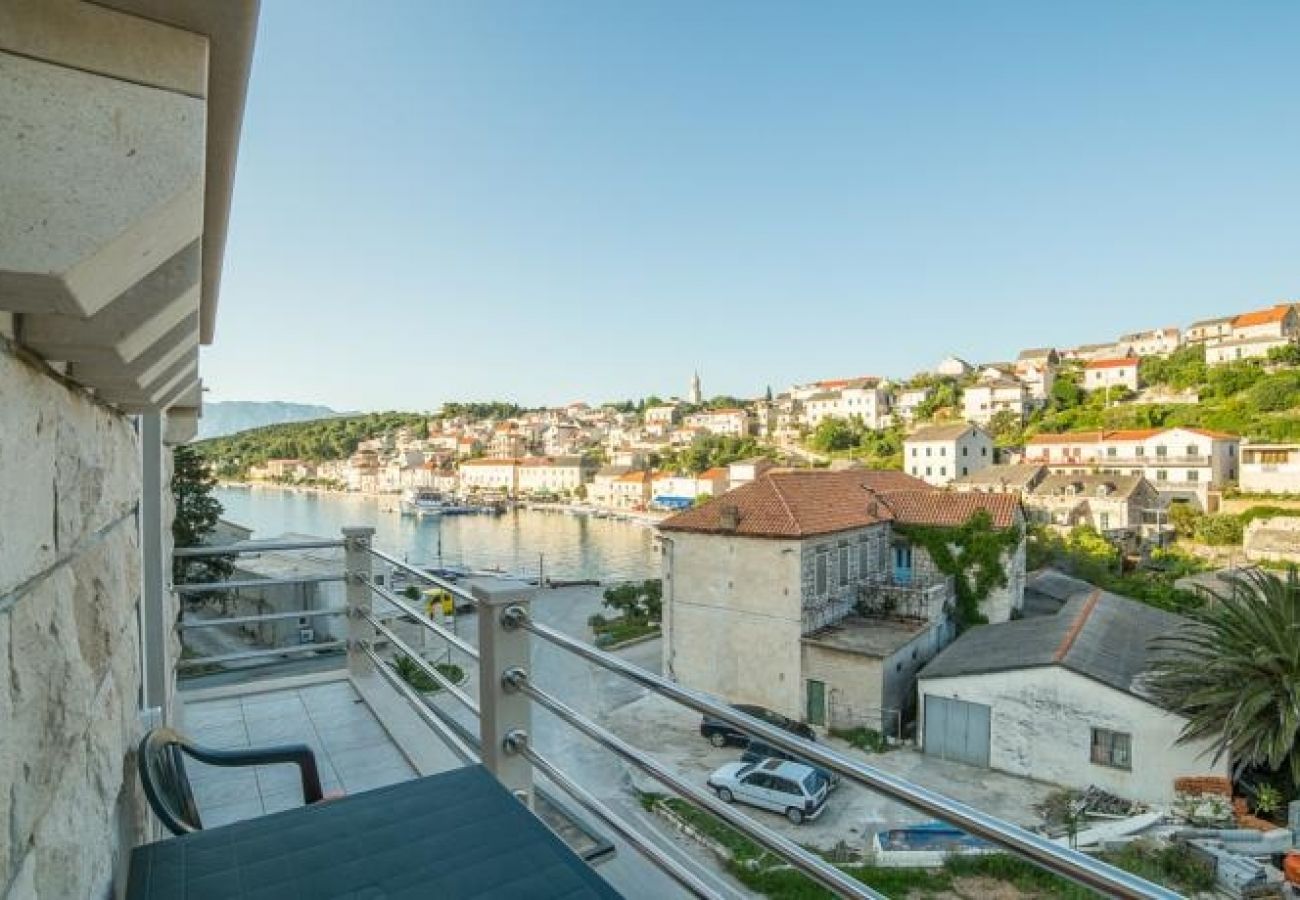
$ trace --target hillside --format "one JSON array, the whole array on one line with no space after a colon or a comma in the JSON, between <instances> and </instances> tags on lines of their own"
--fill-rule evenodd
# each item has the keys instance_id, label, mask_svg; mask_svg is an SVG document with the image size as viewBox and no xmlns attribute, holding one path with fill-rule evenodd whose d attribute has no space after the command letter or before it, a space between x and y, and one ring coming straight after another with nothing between
<instances>
[{"instance_id":1,"label":"hillside","mask_svg":"<svg viewBox=\"0 0 1300 900\"><path fill-rule=\"evenodd\" d=\"M201 441L195 445L201 454L214 462L221 476L235 476L250 467L274 458L293 458L316 462L347 457L353 453L359 441L403 427L424 431L429 417L419 413L385 412L356 415L347 415L296 423L271 425L221 437Z\"/></svg>"},{"instance_id":2,"label":"hillside","mask_svg":"<svg viewBox=\"0 0 1300 900\"><path fill-rule=\"evenodd\" d=\"M277 401L225 401L205 403L199 426L198 440L214 438L268 425L329 418L340 414L327 406L300 404Z\"/></svg>"}]
</instances>

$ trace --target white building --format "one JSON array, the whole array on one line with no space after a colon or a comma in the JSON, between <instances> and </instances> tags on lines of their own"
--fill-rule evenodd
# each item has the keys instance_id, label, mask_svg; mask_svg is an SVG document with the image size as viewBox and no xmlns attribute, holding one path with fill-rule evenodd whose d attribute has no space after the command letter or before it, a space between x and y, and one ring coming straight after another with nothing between
<instances>
[{"instance_id":1,"label":"white building","mask_svg":"<svg viewBox=\"0 0 1300 900\"><path fill-rule=\"evenodd\" d=\"M1293 338L1260 335L1251 337L1230 337L1206 346L1206 364L1213 366L1229 364L1243 360L1267 358L1271 351L1289 346L1295 342Z\"/></svg>"},{"instance_id":2,"label":"white building","mask_svg":"<svg viewBox=\"0 0 1300 900\"><path fill-rule=\"evenodd\" d=\"M898 391L893 402L893 408L898 417L904 421L909 422L916 418L918 407L928 401L934 392L933 388L928 387L903 389Z\"/></svg>"},{"instance_id":3,"label":"white building","mask_svg":"<svg viewBox=\"0 0 1300 900\"><path fill-rule=\"evenodd\" d=\"M964 422L924 427L906 437L903 444L903 467L905 472L932 485L941 486L949 483L956 478L965 477L995 463L994 439L980 427Z\"/></svg>"},{"instance_id":4,"label":"white building","mask_svg":"<svg viewBox=\"0 0 1300 900\"><path fill-rule=\"evenodd\" d=\"M995 528L1006 529L1022 523L1016 498L1008 495L949 494L894 470L803 471L770 471L757 480L660 523L664 580L664 672L681 683L739 702L756 703L816 725L865 725L893 732L913 705L912 675L954 634L949 615L953 583L934 566L923 547L911 545L894 527L895 522L957 526L979 511L988 513ZM1004 560L1009 583L989 598L982 610L992 621L1004 621L1022 606L1024 579L1023 543Z\"/></svg>"},{"instance_id":5,"label":"white building","mask_svg":"<svg viewBox=\"0 0 1300 900\"><path fill-rule=\"evenodd\" d=\"M969 374L973 370L971 365L964 360L954 356L948 356L939 362L934 371L937 375L949 377L963 377Z\"/></svg>"},{"instance_id":6,"label":"white building","mask_svg":"<svg viewBox=\"0 0 1300 900\"><path fill-rule=\"evenodd\" d=\"M750 417L745 410L737 408L724 408L699 412L687 416L685 422L687 428L700 429L711 434L735 436L740 437L747 436L750 432Z\"/></svg>"},{"instance_id":7,"label":"white building","mask_svg":"<svg viewBox=\"0 0 1300 900\"><path fill-rule=\"evenodd\" d=\"M754 481L764 473L773 467L772 461L764 456L735 461L728 466L728 480L730 487L736 487Z\"/></svg>"},{"instance_id":8,"label":"white building","mask_svg":"<svg viewBox=\"0 0 1300 900\"><path fill-rule=\"evenodd\" d=\"M1300 444L1261 444L1251 443L1240 447L1241 456L1239 486L1244 493L1275 493L1300 494Z\"/></svg>"},{"instance_id":9,"label":"white building","mask_svg":"<svg viewBox=\"0 0 1300 900\"><path fill-rule=\"evenodd\" d=\"M804 419L807 426L812 428L829 419L840 419L847 420L858 417L866 427L874 430L882 427L890 409L889 392L873 382L856 382L846 387L820 392L809 397L804 402Z\"/></svg>"},{"instance_id":10,"label":"white building","mask_svg":"<svg viewBox=\"0 0 1300 900\"><path fill-rule=\"evenodd\" d=\"M1192 323L1185 332L1185 341L1190 344L1214 344L1221 340L1231 337L1234 316L1226 316L1202 320Z\"/></svg>"},{"instance_id":11,"label":"white building","mask_svg":"<svg viewBox=\"0 0 1300 900\"><path fill-rule=\"evenodd\" d=\"M1188 621L1176 615L1111 594L1094 591L1072 597L1058 613L970 629L919 672L919 738L927 754L1083 790L1092 784L1123 797L1155 805L1174 801L1174 779L1187 776L1230 775L1230 762L1225 758L1215 763L1209 741L1177 742L1186 719L1155 704L1142 684L1149 667L1151 640L1170 634Z\"/></svg>"},{"instance_id":12,"label":"white building","mask_svg":"<svg viewBox=\"0 0 1300 900\"><path fill-rule=\"evenodd\" d=\"M595 475L595 465L581 456L527 457L518 460L517 491L524 495L571 495Z\"/></svg>"},{"instance_id":13,"label":"white building","mask_svg":"<svg viewBox=\"0 0 1300 900\"><path fill-rule=\"evenodd\" d=\"M1163 501L1188 500L1207 510L1210 506L1209 493L1237 480L1240 438L1234 435L1195 428L1116 430L1037 435L1026 442L1023 462L1045 464L1054 472L1082 474L1093 472L1142 475L1160 491Z\"/></svg>"},{"instance_id":14,"label":"white building","mask_svg":"<svg viewBox=\"0 0 1300 900\"><path fill-rule=\"evenodd\" d=\"M647 428L661 432L670 429L676 421L678 416L678 409L676 405L659 405L645 408L644 421Z\"/></svg>"},{"instance_id":15,"label":"white building","mask_svg":"<svg viewBox=\"0 0 1300 900\"><path fill-rule=\"evenodd\" d=\"M1120 356L1130 355L1139 357L1150 356L1168 356L1182 345L1182 334L1176 326L1157 329L1122 335L1115 344Z\"/></svg>"},{"instance_id":16,"label":"white building","mask_svg":"<svg viewBox=\"0 0 1300 900\"><path fill-rule=\"evenodd\" d=\"M1123 388L1136 393L1139 386L1139 371L1140 359L1133 357L1121 357L1119 358L1098 359L1087 362L1084 367L1083 389L1088 391L1117 388Z\"/></svg>"},{"instance_id":17,"label":"white building","mask_svg":"<svg viewBox=\"0 0 1300 900\"><path fill-rule=\"evenodd\" d=\"M1028 389L1021 381L1005 376L989 378L967 388L963 391L963 414L967 421L986 425L1000 412L1009 411L1022 421L1032 407Z\"/></svg>"},{"instance_id":18,"label":"white building","mask_svg":"<svg viewBox=\"0 0 1300 900\"><path fill-rule=\"evenodd\" d=\"M502 492L513 496L518 491L519 463L518 459L473 459L461 462L458 469L460 488L466 492L484 491L489 492Z\"/></svg>"}]
</instances>

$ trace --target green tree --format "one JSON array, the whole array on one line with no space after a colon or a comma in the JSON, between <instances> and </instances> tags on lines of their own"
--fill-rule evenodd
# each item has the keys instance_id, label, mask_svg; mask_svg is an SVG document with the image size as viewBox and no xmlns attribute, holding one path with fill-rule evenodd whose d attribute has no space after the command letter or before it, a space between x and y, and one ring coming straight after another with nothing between
<instances>
[{"instance_id":1,"label":"green tree","mask_svg":"<svg viewBox=\"0 0 1300 900\"><path fill-rule=\"evenodd\" d=\"M1281 411L1295 408L1300 405L1300 372L1286 371L1265 377L1251 387L1248 393L1250 401L1257 409L1267 412Z\"/></svg>"},{"instance_id":2,"label":"green tree","mask_svg":"<svg viewBox=\"0 0 1300 900\"><path fill-rule=\"evenodd\" d=\"M989 422L988 429L994 438L996 444L1000 447L1014 446L1023 442L1023 430L1021 417L1014 410L1002 410L993 415Z\"/></svg>"},{"instance_id":3,"label":"green tree","mask_svg":"<svg viewBox=\"0 0 1300 900\"><path fill-rule=\"evenodd\" d=\"M839 418L828 418L821 421L813 431L808 441L809 446L816 451L827 453L846 450L857 446L860 430L855 428L850 421Z\"/></svg>"},{"instance_id":4,"label":"green tree","mask_svg":"<svg viewBox=\"0 0 1300 900\"><path fill-rule=\"evenodd\" d=\"M1190 614L1192 622L1171 635L1157 639L1154 648L1157 652L1149 684L1158 702L1188 719L1178 740L1185 742L1208 740L1216 747L1216 762L1227 755L1238 772L1254 766L1288 776L1292 784L1300 783L1300 754L1295 753L1300 729L1300 585L1294 568L1284 576L1260 570L1228 577L1228 591L1211 592L1215 601Z\"/></svg>"},{"instance_id":5,"label":"green tree","mask_svg":"<svg viewBox=\"0 0 1300 900\"><path fill-rule=\"evenodd\" d=\"M173 473L171 484L175 509L172 527L174 545L178 548L199 546L214 529L223 511L222 504L211 494L216 482L209 465L191 445L181 445L176 448L173 455ZM223 580L233 571L233 560L226 556L193 558L173 558L173 582L178 583L207 582Z\"/></svg>"}]
</instances>

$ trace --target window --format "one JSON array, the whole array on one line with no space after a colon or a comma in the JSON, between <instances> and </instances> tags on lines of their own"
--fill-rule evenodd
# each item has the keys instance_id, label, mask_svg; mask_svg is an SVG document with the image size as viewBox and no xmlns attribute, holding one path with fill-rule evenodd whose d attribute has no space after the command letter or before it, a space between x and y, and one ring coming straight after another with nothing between
<instances>
[{"instance_id":1,"label":"window","mask_svg":"<svg viewBox=\"0 0 1300 900\"><path fill-rule=\"evenodd\" d=\"M963 445L962 450L962 455L964 456L968 456L969 454L969 447Z\"/></svg>"},{"instance_id":2,"label":"window","mask_svg":"<svg viewBox=\"0 0 1300 900\"><path fill-rule=\"evenodd\" d=\"M866 537L859 538L858 551L858 558L859 578L864 579L870 570L870 544Z\"/></svg>"},{"instance_id":3,"label":"window","mask_svg":"<svg viewBox=\"0 0 1300 900\"><path fill-rule=\"evenodd\" d=\"M946 466L940 467L939 474L941 476L946 476Z\"/></svg>"},{"instance_id":4,"label":"window","mask_svg":"<svg viewBox=\"0 0 1300 900\"><path fill-rule=\"evenodd\" d=\"M939 455L942 456L946 456L946 447L940 447L939 450Z\"/></svg>"},{"instance_id":5,"label":"window","mask_svg":"<svg viewBox=\"0 0 1300 900\"><path fill-rule=\"evenodd\" d=\"M1159 458L1165 458L1168 454L1168 450L1167 446L1163 445L1159 445L1155 448L1156 450L1156 456Z\"/></svg>"},{"instance_id":6,"label":"window","mask_svg":"<svg viewBox=\"0 0 1300 900\"><path fill-rule=\"evenodd\" d=\"M966 466L962 466L964 467L961 467L961 475L965 477L968 473L968 469Z\"/></svg>"},{"instance_id":7,"label":"window","mask_svg":"<svg viewBox=\"0 0 1300 900\"><path fill-rule=\"evenodd\" d=\"M1198 455L1198 448L1194 445L1188 445L1186 449L1186 455L1189 457L1194 457Z\"/></svg>"},{"instance_id":8,"label":"window","mask_svg":"<svg viewBox=\"0 0 1300 900\"><path fill-rule=\"evenodd\" d=\"M850 562L849 557L849 548L847 542L841 542L838 547L838 567L839 585L843 587L848 585L849 581Z\"/></svg>"},{"instance_id":9,"label":"window","mask_svg":"<svg viewBox=\"0 0 1300 900\"><path fill-rule=\"evenodd\" d=\"M1091 750L1090 759L1093 764L1128 770L1132 769L1131 762L1131 735L1094 727L1091 731Z\"/></svg>"},{"instance_id":10,"label":"window","mask_svg":"<svg viewBox=\"0 0 1300 900\"><path fill-rule=\"evenodd\" d=\"M1145 456L1145 447L1139 445L1134 448L1134 452L1135 456L1140 457Z\"/></svg>"},{"instance_id":11,"label":"window","mask_svg":"<svg viewBox=\"0 0 1300 900\"><path fill-rule=\"evenodd\" d=\"M1099 514L1099 530L1105 531L1109 529L1110 516L1109 513L1103 512Z\"/></svg>"},{"instance_id":12,"label":"window","mask_svg":"<svg viewBox=\"0 0 1300 900\"><path fill-rule=\"evenodd\" d=\"M1168 474L1167 470L1161 469L1156 471L1156 482L1164 482L1168 480Z\"/></svg>"},{"instance_id":13,"label":"window","mask_svg":"<svg viewBox=\"0 0 1300 900\"><path fill-rule=\"evenodd\" d=\"M932 454L932 448L927 446L925 449L925 455L929 458Z\"/></svg>"},{"instance_id":14,"label":"window","mask_svg":"<svg viewBox=\"0 0 1300 900\"><path fill-rule=\"evenodd\" d=\"M981 447L981 456L987 456L988 451L988 447Z\"/></svg>"},{"instance_id":15,"label":"window","mask_svg":"<svg viewBox=\"0 0 1300 900\"><path fill-rule=\"evenodd\" d=\"M820 596L827 594L828 584L828 575L829 553L826 549L817 550L815 568L815 595Z\"/></svg>"},{"instance_id":16,"label":"window","mask_svg":"<svg viewBox=\"0 0 1300 900\"><path fill-rule=\"evenodd\" d=\"M1187 482L1192 483L1197 483L1199 480L1199 470L1187 470L1186 477Z\"/></svg>"},{"instance_id":17,"label":"window","mask_svg":"<svg viewBox=\"0 0 1300 900\"><path fill-rule=\"evenodd\" d=\"M925 472L926 476L930 476L932 473L932 469L928 465L925 469Z\"/></svg>"},{"instance_id":18,"label":"window","mask_svg":"<svg viewBox=\"0 0 1300 900\"><path fill-rule=\"evenodd\" d=\"M1106 455L1109 457L1113 457L1117 456L1118 448L1113 446L1106 448Z\"/></svg>"}]
</instances>

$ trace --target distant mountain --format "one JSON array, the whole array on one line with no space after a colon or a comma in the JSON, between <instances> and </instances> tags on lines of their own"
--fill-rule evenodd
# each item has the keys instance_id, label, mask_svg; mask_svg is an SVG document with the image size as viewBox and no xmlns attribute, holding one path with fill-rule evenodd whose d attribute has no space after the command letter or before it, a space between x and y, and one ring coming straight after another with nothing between
<instances>
[{"instance_id":1,"label":"distant mountain","mask_svg":"<svg viewBox=\"0 0 1300 900\"><path fill-rule=\"evenodd\" d=\"M224 402L205 402L199 423L198 440L223 436L262 426L334 417L342 414L328 407L275 401L228 401Z\"/></svg>"}]
</instances>

